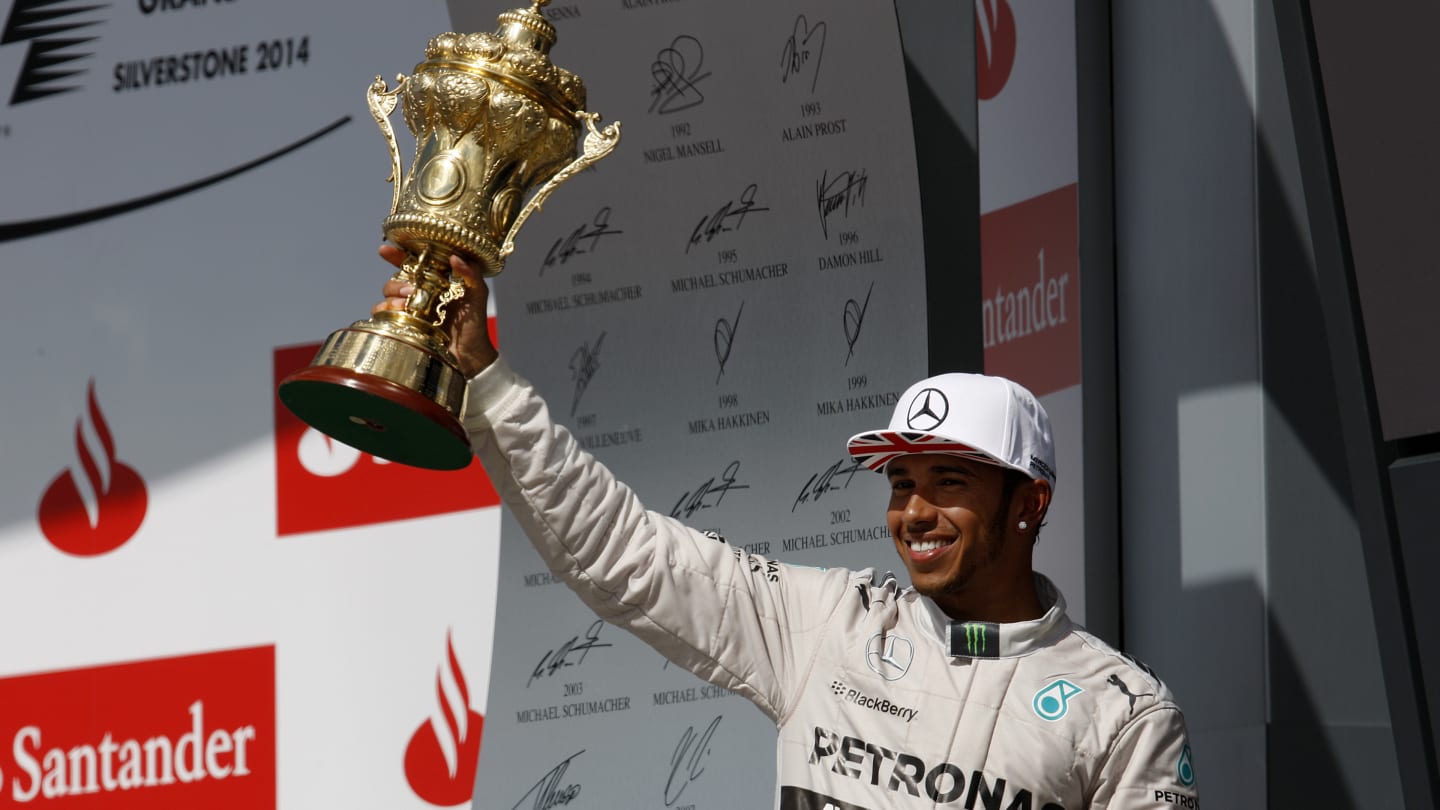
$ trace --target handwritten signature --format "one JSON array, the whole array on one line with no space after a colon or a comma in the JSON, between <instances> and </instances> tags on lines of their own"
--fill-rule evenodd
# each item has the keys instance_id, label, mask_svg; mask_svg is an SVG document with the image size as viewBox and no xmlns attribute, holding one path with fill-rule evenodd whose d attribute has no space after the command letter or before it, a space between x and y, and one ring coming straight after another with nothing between
<instances>
[{"instance_id":1,"label":"handwritten signature","mask_svg":"<svg viewBox=\"0 0 1440 810\"><path fill-rule=\"evenodd\" d=\"M598 619L589 626L584 636L574 636L557 649L547 652L536 666L526 684L527 688L537 679L552 675L564 668L582 665L591 650L613 646L613 644L598 642L598 634L603 625L603 621Z\"/></svg>"},{"instance_id":2,"label":"handwritten signature","mask_svg":"<svg viewBox=\"0 0 1440 810\"><path fill-rule=\"evenodd\" d=\"M817 501L827 494L847 489L855 476L863 467L858 459L846 459L832 465L825 470L810 476L792 505L792 513L801 504ZM839 482L843 477L843 483Z\"/></svg>"},{"instance_id":3,"label":"handwritten signature","mask_svg":"<svg viewBox=\"0 0 1440 810\"><path fill-rule=\"evenodd\" d=\"M814 26L810 26L805 15L801 14L796 18L791 35L786 41L781 55L782 83L786 83L792 77L798 76L809 64L813 56L813 72L810 90L813 94L819 76L826 38L827 24L823 21L817 22Z\"/></svg>"},{"instance_id":4,"label":"handwritten signature","mask_svg":"<svg viewBox=\"0 0 1440 810\"><path fill-rule=\"evenodd\" d=\"M740 230L748 214L770 211L768 207L758 205L755 201L758 190L758 184L752 183L747 186L738 199L725 202L713 215L702 216L692 232L685 250L687 254L692 246L709 242L721 234Z\"/></svg>"},{"instance_id":5,"label":"handwritten signature","mask_svg":"<svg viewBox=\"0 0 1440 810\"><path fill-rule=\"evenodd\" d=\"M572 355L569 365L575 385L574 396L572 402L571 417L575 415L581 398L600 365L599 355L606 333L602 331L592 348L587 340Z\"/></svg>"},{"instance_id":6,"label":"handwritten signature","mask_svg":"<svg viewBox=\"0 0 1440 810\"><path fill-rule=\"evenodd\" d=\"M869 287L863 304L858 303L854 298L847 299L844 309L844 332L847 340L848 354L844 365L848 367L849 360L853 357L855 344L858 340L874 285L873 280Z\"/></svg>"},{"instance_id":7,"label":"handwritten signature","mask_svg":"<svg viewBox=\"0 0 1440 810\"><path fill-rule=\"evenodd\" d=\"M680 35L675 38L669 46L659 51L651 66L651 73L654 84L651 89L652 100L648 112L662 114L674 113L700 105L705 101L704 96L698 87L699 83L710 76L710 72L700 73L704 59L704 50L699 40L691 35Z\"/></svg>"},{"instance_id":8,"label":"handwritten signature","mask_svg":"<svg viewBox=\"0 0 1440 810\"><path fill-rule=\"evenodd\" d=\"M711 754L710 744L723 716L717 716L708 725L703 732L697 735L693 726L687 727L673 753L669 773L664 790L665 806L672 806L679 800L685 788L704 774L706 758Z\"/></svg>"},{"instance_id":9,"label":"handwritten signature","mask_svg":"<svg viewBox=\"0 0 1440 810\"><path fill-rule=\"evenodd\" d=\"M728 492L751 488L747 485L738 483L738 472L741 462L737 460L730 463L718 478L712 477L704 482L696 490L684 492L670 512L671 517L690 517L699 510L719 506Z\"/></svg>"},{"instance_id":10,"label":"handwritten signature","mask_svg":"<svg viewBox=\"0 0 1440 810\"><path fill-rule=\"evenodd\" d=\"M831 178L826 170L816 184L816 193L817 207L824 236L828 239L828 222L830 217L838 212L847 219L852 207L863 207L865 203L865 192L868 180L866 169L842 172Z\"/></svg>"},{"instance_id":11,"label":"handwritten signature","mask_svg":"<svg viewBox=\"0 0 1440 810\"><path fill-rule=\"evenodd\" d=\"M722 317L717 320L712 337L715 352L719 367L716 383L718 385L720 380L723 376L728 359L732 351L735 334L740 318L743 313L744 302L742 301L733 323Z\"/></svg>"},{"instance_id":12,"label":"handwritten signature","mask_svg":"<svg viewBox=\"0 0 1440 810\"><path fill-rule=\"evenodd\" d=\"M547 810L556 806L570 803L579 795L581 787L577 782L561 787L560 782L573 759L584 753L583 749L564 760L543 776L514 806L511 810L517 810L533 796L532 810Z\"/></svg>"},{"instance_id":13,"label":"handwritten signature","mask_svg":"<svg viewBox=\"0 0 1440 810\"><path fill-rule=\"evenodd\" d=\"M591 222L581 225L569 234L556 240L548 251L539 274L543 276L545 270L558 264L563 265L573 257L595 252L602 237L624 234L624 231L610 228L611 207L606 206L599 209Z\"/></svg>"}]
</instances>

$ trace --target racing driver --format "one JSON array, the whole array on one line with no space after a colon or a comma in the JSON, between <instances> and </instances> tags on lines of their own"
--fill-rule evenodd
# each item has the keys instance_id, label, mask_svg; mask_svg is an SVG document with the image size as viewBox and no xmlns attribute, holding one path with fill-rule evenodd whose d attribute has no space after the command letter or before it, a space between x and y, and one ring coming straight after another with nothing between
<instances>
[{"instance_id":1,"label":"racing driver","mask_svg":"<svg viewBox=\"0 0 1440 810\"><path fill-rule=\"evenodd\" d=\"M950 373L918 382L901 397L888 427L850 438L848 452L889 481L888 526L914 586L903 589L892 575L777 565L642 507L636 496L554 422L538 394L499 357L485 329L486 287L458 257L452 269L471 284L450 318L452 349L470 381L464 421L474 448L512 512L546 562L600 617L632 632L690 672L747 698L777 724L779 739L776 807L782 810L878 810L882 808L984 808L994 810L1198 807L1196 778L1183 718L1169 690L1148 670L1070 622L1061 593L1031 567L1032 549L1056 484L1049 418L1031 393L1004 378ZM375 310L404 308L410 287L392 279ZM402 254L387 245L381 256L398 267Z\"/></svg>"}]
</instances>

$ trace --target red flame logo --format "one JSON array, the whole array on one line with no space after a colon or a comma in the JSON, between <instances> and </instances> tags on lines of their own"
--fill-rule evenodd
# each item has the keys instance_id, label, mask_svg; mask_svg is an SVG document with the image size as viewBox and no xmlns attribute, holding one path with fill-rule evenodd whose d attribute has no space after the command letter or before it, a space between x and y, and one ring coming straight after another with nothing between
<instances>
[{"instance_id":1,"label":"red flame logo","mask_svg":"<svg viewBox=\"0 0 1440 810\"><path fill-rule=\"evenodd\" d=\"M1017 46L1017 32L1014 14L1007 0L975 0L975 20L977 39L977 94L980 100L990 100L1001 92L1009 78L1015 61Z\"/></svg>"},{"instance_id":2,"label":"red flame logo","mask_svg":"<svg viewBox=\"0 0 1440 810\"><path fill-rule=\"evenodd\" d=\"M76 475L74 465L64 470L54 479L41 497L38 508L38 520L42 532L57 549L76 556L97 556L117 549L134 536L143 521L147 506L147 494L144 482L135 470L117 460L113 437L95 396L93 377L88 386L88 421L77 419L75 437L78 465L84 476ZM86 425L95 441L87 441Z\"/></svg>"},{"instance_id":3,"label":"red flame logo","mask_svg":"<svg viewBox=\"0 0 1440 810\"><path fill-rule=\"evenodd\" d=\"M404 763L407 780L417 796L434 805L448 807L469 803L472 797L479 756L483 716L470 709L467 684L454 652L452 640L447 632L447 649L448 667L441 667L437 674L437 711L416 730L407 747Z\"/></svg>"}]
</instances>

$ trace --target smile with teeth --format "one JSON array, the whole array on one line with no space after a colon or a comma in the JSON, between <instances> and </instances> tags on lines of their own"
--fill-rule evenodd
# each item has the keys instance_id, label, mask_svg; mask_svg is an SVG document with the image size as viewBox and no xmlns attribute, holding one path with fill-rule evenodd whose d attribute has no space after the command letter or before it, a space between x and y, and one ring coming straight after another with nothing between
<instances>
[{"instance_id":1,"label":"smile with teeth","mask_svg":"<svg viewBox=\"0 0 1440 810\"><path fill-rule=\"evenodd\" d=\"M925 552L934 551L951 544L955 540L918 540L909 542L910 549L915 552Z\"/></svg>"}]
</instances>

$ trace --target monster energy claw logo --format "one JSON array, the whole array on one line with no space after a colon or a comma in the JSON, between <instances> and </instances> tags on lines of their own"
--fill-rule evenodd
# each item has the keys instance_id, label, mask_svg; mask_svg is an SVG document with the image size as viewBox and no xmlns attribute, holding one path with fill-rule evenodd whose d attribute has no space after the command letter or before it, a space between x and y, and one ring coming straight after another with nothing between
<instances>
[{"instance_id":1,"label":"monster energy claw logo","mask_svg":"<svg viewBox=\"0 0 1440 810\"><path fill-rule=\"evenodd\" d=\"M991 622L967 622L950 625L950 654L968 656L974 658L994 658L999 656L999 625ZM963 640L960 634L963 630Z\"/></svg>"},{"instance_id":2,"label":"monster energy claw logo","mask_svg":"<svg viewBox=\"0 0 1440 810\"><path fill-rule=\"evenodd\" d=\"M967 642L967 651L972 655L977 655L986 648L986 629L985 625L970 624L965 625Z\"/></svg>"}]
</instances>

